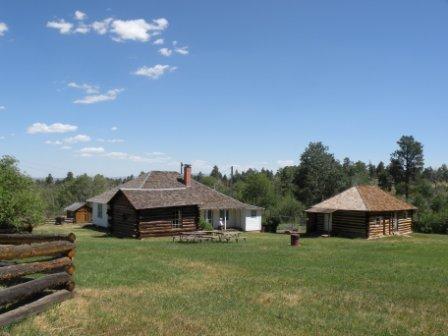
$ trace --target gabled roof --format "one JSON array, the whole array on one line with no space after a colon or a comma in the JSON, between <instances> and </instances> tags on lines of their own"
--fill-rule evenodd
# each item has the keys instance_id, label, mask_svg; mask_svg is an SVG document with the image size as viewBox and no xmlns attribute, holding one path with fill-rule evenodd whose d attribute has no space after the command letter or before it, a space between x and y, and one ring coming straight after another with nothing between
<instances>
[{"instance_id":1,"label":"gabled roof","mask_svg":"<svg viewBox=\"0 0 448 336\"><path fill-rule=\"evenodd\" d=\"M70 205L65 208L64 207L64 211L76 211L80 209L81 208L86 205L86 202L76 202Z\"/></svg>"},{"instance_id":2,"label":"gabled roof","mask_svg":"<svg viewBox=\"0 0 448 336\"><path fill-rule=\"evenodd\" d=\"M136 188L141 187L144 183L148 175L148 173L143 173L145 174L142 174L136 178L126 182L122 184L117 187L113 188L93 197L88 199L87 202L100 203L106 204L107 203L111 200L113 196L117 193L120 188Z\"/></svg>"},{"instance_id":3,"label":"gabled roof","mask_svg":"<svg viewBox=\"0 0 448 336\"><path fill-rule=\"evenodd\" d=\"M145 209L167 207L180 206L197 205L202 209L262 209L262 208L241 202L229 196L223 194L192 179L190 186L186 186L183 182L183 178L179 173L175 172L152 171L141 175L136 179L128 182L120 186L88 200L92 202L108 203L115 195L119 190L123 193L135 209Z\"/></svg>"},{"instance_id":4,"label":"gabled roof","mask_svg":"<svg viewBox=\"0 0 448 336\"><path fill-rule=\"evenodd\" d=\"M314 212L327 213L339 210L376 212L391 211L397 211L416 210L417 208L410 204L384 191L377 186L365 185L359 185L351 188L335 196L313 206L309 209L305 211L310 212Z\"/></svg>"}]
</instances>

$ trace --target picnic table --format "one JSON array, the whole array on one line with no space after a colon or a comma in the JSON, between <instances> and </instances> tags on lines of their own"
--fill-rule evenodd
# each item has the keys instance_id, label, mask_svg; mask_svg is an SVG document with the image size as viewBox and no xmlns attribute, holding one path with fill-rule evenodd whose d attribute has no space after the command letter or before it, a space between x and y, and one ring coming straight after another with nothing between
<instances>
[{"instance_id":1,"label":"picnic table","mask_svg":"<svg viewBox=\"0 0 448 336\"><path fill-rule=\"evenodd\" d=\"M177 238L181 242L192 242L213 241L217 241L221 242L226 241L227 243L234 239L237 243L241 238L246 242L246 237L241 237L241 232L234 230L213 230L211 231L199 231L185 232L181 232L177 235L172 236L174 242Z\"/></svg>"}]
</instances>

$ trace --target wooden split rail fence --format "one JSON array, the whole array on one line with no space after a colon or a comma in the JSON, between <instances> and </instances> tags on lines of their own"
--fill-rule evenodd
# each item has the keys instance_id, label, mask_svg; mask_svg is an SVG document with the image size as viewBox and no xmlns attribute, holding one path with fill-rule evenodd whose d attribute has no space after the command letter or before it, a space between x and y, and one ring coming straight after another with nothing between
<instances>
[{"instance_id":1,"label":"wooden split rail fence","mask_svg":"<svg viewBox=\"0 0 448 336\"><path fill-rule=\"evenodd\" d=\"M23 319L29 316L46 310L52 305L63 301L72 297L74 288L73 273L74 273L73 258L75 254L75 235L45 235L23 234L0 234L0 326L4 326Z\"/></svg>"}]
</instances>

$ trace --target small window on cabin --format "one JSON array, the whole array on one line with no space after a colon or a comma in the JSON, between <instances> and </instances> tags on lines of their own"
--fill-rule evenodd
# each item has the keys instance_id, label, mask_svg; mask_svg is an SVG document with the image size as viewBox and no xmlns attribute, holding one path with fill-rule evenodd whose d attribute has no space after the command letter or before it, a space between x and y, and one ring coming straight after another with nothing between
<instances>
[{"instance_id":1,"label":"small window on cabin","mask_svg":"<svg viewBox=\"0 0 448 336\"><path fill-rule=\"evenodd\" d=\"M250 215L253 219L253 217L257 217L257 210L251 210L251 213Z\"/></svg>"},{"instance_id":2,"label":"small window on cabin","mask_svg":"<svg viewBox=\"0 0 448 336\"><path fill-rule=\"evenodd\" d=\"M181 228L182 226L182 214L181 210L177 210L175 211L174 212L174 217L172 221L172 228Z\"/></svg>"},{"instance_id":3,"label":"small window on cabin","mask_svg":"<svg viewBox=\"0 0 448 336\"><path fill-rule=\"evenodd\" d=\"M207 223L212 224L213 224L213 211L211 210L206 210L205 215L205 219Z\"/></svg>"},{"instance_id":4,"label":"small window on cabin","mask_svg":"<svg viewBox=\"0 0 448 336\"><path fill-rule=\"evenodd\" d=\"M377 225L381 225L382 219L382 218L383 217L380 216L376 217L376 223Z\"/></svg>"},{"instance_id":5,"label":"small window on cabin","mask_svg":"<svg viewBox=\"0 0 448 336\"><path fill-rule=\"evenodd\" d=\"M220 211L220 219L227 221L229 220L229 211L224 209L223 209L221 210Z\"/></svg>"},{"instance_id":6,"label":"small window on cabin","mask_svg":"<svg viewBox=\"0 0 448 336\"><path fill-rule=\"evenodd\" d=\"M99 218L103 218L103 204L97 204L97 217Z\"/></svg>"}]
</instances>

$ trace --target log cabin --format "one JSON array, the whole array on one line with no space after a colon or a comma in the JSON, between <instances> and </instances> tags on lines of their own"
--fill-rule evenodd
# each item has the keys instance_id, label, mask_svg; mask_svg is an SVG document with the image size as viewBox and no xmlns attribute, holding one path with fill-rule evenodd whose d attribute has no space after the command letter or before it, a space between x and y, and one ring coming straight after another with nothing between
<instances>
[{"instance_id":1,"label":"log cabin","mask_svg":"<svg viewBox=\"0 0 448 336\"><path fill-rule=\"evenodd\" d=\"M390 194L375 186L365 185L360 185L351 188L306 210L307 216L307 232L312 233L322 233L339 236L369 238L376 238L393 235L402 234L408 234L412 233L412 225L413 215L417 208L410 204Z\"/></svg>"},{"instance_id":2,"label":"log cabin","mask_svg":"<svg viewBox=\"0 0 448 336\"><path fill-rule=\"evenodd\" d=\"M176 172L154 171L142 174L138 177L102 194L88 200L93 208L93 223L100 226L107 227L112 234L119 237L143 238L161 236L169 236L180 232L197 230L200 217L211 224L212 228L217 228L222 224L224 229L232 228L244 231L261 231L261 224L262 208L243 203L229 196L223 194L192 179L190 165L184 165L183 175Z\"/></svg>"},{"instance_id":3,"label":"log cabin","mask_svg":"<svg viewBox=\"0 0 448 336\"><path fill-rule=\"evenodd\" d=\"M85 202L76 202L63 209L66 213L66 217L70 219L73 219L74 223L82 224L83 223L90 223L92 218L92 210L90 206Z\"/></svg>"}]
</instances>

